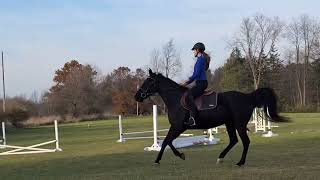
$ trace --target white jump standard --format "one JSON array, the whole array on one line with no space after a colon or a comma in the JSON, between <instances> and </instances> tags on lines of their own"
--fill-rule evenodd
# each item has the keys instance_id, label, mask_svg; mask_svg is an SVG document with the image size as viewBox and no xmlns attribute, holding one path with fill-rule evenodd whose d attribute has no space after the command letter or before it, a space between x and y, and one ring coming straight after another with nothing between
<instances>
[{"instance_id":1,"label":"white jump standard","mask_svg":"<svg viewBox=\"0 0 320 180\"><path fill-rule=\"evenodd\" d=\"M253 121L255 124L255 132L263 132L262 137L271 137L278 136L278 134L273 133L271 129L273 127L279 127L277 126L271 126L271 122L269 120L268 121L263 108L255 108L253 113L252 116ZM268 115L269 115L268 108L266 108L267 110Z\"/></svg>"},{"instance_id":2,"label":"white jump standard","mask_svg":"<svg viewBox=\"0 0 320 180\"><path fill-rule=\"evenodd\" d=\"M9 148L14 150L4 151L6 152L1 152L0 155L7 155L26 154L44 153L53 152L62 151L62 150L59 145L58 125L58 124L57 120L54 121L55 136L55 140L53 140L37 144L25 147L21 146L9 145L7 145L6 139L5 128L5 124L6 123L2 122L2 136L3 134L2 140L2 144L0 144L0 148L4 149L5 148ZM48 144L52 144L55 143L55 149L38 148L41 146L48 145Z\"/></svg>"},{"instance_id":3,"label":"white jump standard","mask_svg":"<svg viewBox=\"0 0 320 180\"><path fill-rule=\"evenodd\" d=\"M206 136L202 136L184 137L175 139L172 143L176 148L180 148L187 147L200 144L209 145L217 144L219 140L219 139L213 137L211 128L210 130L209 128L208 133L210 135ZM153 144L149 147L144 148L145 151L160 151L163 140L158 140L157 131L157 121L158 123L157 116L157 107L155 104L153 107L153 121L154 133Z\"/></svg>"},{"instance_id":4,"label":"white jump standard","mask_svg":"<svg viewBox=\"0 0 320 180\"><path fill-rule=\"evenodd\" d=\"M5 126L5 122L0 123L2 124L2 139L0 139L0 143L3 143L1 144L0 145L1 145L5 146L6 145L6 141ZM0 147L0 148L4 148L5 147Z\"/></svg>"},{"instance_id":5,"label":"white jump standard","mask_svg":"<svg viewBox=\"0 0 320 180\"><path fill-rule=\"evenodd\" d=\"M144 148L145 151L160 151L162 142L163 141L158 139L166 136L160 136L159 137L158 132L168 131L170 129L164 129L158 130L158 124L157 107L155 104L153 107L153 130L148 131L132 132L124 133L123 130L122 123L122 119L120 115L119 118L119 133L120 137L118 141L119 142L125 142L126 140L141 139L147 139L152 138L153 140L153 144L149 147ZM208 136L192 136L194 134L182 134L179 136L191 136L193 137L182 137L178 138L173 141L173 145L177 148L187 147L199 144L203 144L207 145L212 144L217 144L219 140L219 139L213 137L211 128L208 131ZM141 134L146 134L148 133L153 133L153 136L128 137L126 136L130 135ZM213 130L217 132L217 129L213 129Z\"/></svg>"},{"instance_id":6,"label":"white jump standard","mask_svg":"<svg viewBox=\"0 0 320 180\"><path fill-rule=\"evenodd\" d=\"M119 140L116 141L119 142L126 142L126 140L143 139L151 139L155 137L153 136L145 136L141 135L141 136L128 137L128 135L147 134L153 133L154 132L153 130L147 131L131 132L126 132L128 133L123 132L122 121L122 117L120 114L118 118L119 122ZM162 130L157 130L158 132L167 131L170 129L160 129ZM160 137L166 137L164 136L157 136Z\"/></svg>"}]
</instances>

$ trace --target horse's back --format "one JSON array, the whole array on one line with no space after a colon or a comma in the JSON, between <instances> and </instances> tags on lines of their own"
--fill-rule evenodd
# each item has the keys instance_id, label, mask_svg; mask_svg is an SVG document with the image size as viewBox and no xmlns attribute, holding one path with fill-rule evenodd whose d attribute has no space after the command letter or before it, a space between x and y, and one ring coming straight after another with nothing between
<instances>
[{"instance_id":1,"label":"horse's back","mask_svg":"<svg viewBox=\"0 0 320 180\"><path fill-rule=\"evenodd\" d=\"M224 104L223 105L228 107L229 114L233 117L232 118L235 122L239 122L240 119L247 119L251 117L254 107L254 98L250 93L248 94L236 91L229 91L220 94L220 103Z\"/></svg>"},{"instance_id":2,"label":"horse's back","mask_svg":"<svg viewBox=\"0 0 320 180\"><path fill-rule=\"evenodd\" d=\"M228 104L232 106L240 106L252 104L254 99L253 98L250 92L249 94L236 91L229 91L225 92L219 93L218 99L220 99L220 101L217 101L223 104L227 103Z\"/></svg>"}]
</instances>

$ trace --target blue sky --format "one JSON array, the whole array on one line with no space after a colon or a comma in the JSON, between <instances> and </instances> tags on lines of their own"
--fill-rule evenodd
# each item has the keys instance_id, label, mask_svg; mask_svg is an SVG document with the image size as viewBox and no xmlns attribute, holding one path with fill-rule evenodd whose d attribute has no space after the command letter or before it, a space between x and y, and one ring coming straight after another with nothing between
<instances>
[{"instance_id":1,"label":"blue sky","mask_svg":"<svg viewBox=\"0 0 320 180\"><path fill-rule=\"evenodd\" d=\"M78 0L34 0L22 1L12 0L8 1L0 0L0 50L4 50L6 71L7 91L10 96L24 94L29 95L34 91L40 92L51 87L55 70L62 67L65 62L74 59L96 66L105 75L120 66L127 66L133 69L149 64L150 52L155 48L159 48L172 37L181 55L184 70L178 79L186 79L191 72L193 60L190 48L195 42L200 41L204 42L214 58L211 66L211 70L223 64L230 51L227 47L227 42L237 30L243 17L251 16L257 13L262 13L268 16L278 16L283 20L288 21L293 17L305 14L319 17L320 13L316 8L320 6L320 2L313 0L306 1L300 0L271 0L267 1L247 0L225 0L221 1L211 0L157 0Z\"/></svg>"}]
</instances>

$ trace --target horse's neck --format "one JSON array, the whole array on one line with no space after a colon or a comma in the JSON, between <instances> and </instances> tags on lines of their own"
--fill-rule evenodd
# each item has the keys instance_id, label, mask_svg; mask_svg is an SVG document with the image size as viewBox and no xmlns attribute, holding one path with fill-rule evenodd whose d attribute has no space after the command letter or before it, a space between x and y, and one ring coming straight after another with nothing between
<instances>
[{"instance_id":1,"label":"horse's neck","mask_svg":"<svg viewBox=\"0 0 320 180\"><path fill-rule=\"evenodd\" d=\"M159 95L160 95L166 105L168 109L171 109L171 107L176 107L180 102L181 97L185 91L185 90L175 83L174 82L170 82L170 80L167 80L162 82L161 81Z\"/></svg>"}]
</instances>

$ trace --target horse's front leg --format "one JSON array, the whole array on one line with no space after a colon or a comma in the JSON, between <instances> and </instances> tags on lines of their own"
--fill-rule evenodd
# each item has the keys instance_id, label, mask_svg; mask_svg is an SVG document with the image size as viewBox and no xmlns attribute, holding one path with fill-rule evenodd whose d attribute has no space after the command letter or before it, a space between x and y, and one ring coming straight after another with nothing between
<instances>
[{"instance_id":1,"label":"horse's front leg","mask_svg":"<svg viewBox=\"0 0 320 180\"><path fill-rule=\"evenodd\" d=\"M180 153L175 147L174 148L173 141L181 135L179 134L182 134L185 130L186 129L175 128L177 129L172 128L173 133L172 134L172 139L173 137L172 141L171 141L168 143L174 154L184 160L185 160L185 156L184 153Z\"/></svg>"},{"instance_id":2,"label":"horse's front leg","mask_svg":"<svg viewBox=\"0 0 320 180\"><path fill-rule=\"evenodd\" d=\"M184 153L180 153L173 145L172 143L173 142L169 143L170 148L171 148L174 154L184 160L185 160L185 156Z\"/></svg>"},{"instance_id":3,"label":"horse's front leg","mask_svg":"<svg viewBox=\"0 0 320 180\"><path fill-rule=\"evenodd\" d=\"M155 161L156 164L160 164L160 161L162 157L164 151L167 145L169 145L171 148L174 154L182 159L186 159L185 158L184 154L179 152L173 145L172 143L174 139L175 139L185 130L180 129L176 129L172 127L171 127L169 131L162 144L160 152L159 152L156 160Z\"/></svg>"}]
</instances>

